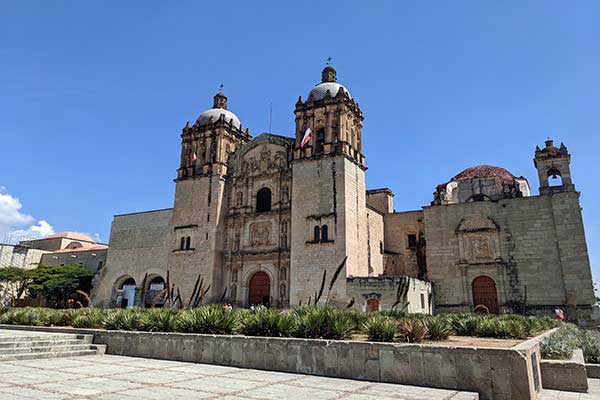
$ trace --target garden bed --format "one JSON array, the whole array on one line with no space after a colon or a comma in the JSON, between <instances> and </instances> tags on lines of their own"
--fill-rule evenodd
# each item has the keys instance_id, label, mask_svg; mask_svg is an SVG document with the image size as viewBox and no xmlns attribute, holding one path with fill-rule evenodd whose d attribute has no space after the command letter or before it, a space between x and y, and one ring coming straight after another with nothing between
<instances>
[{"instance_id":1,"label":"garden bed","mask_svg":"<svg viewBox=\"0 0 600 400\"><path fill-rule=\"evenodd\" d=\"M217 335L128 331L116 331L63 327L38 327L14 325L0 325L0 329L33 330L94 335L94 343L106 345L108 354L230 366L381 382L395 383L478 392L482 400L493 399L538 399L541 389L539 338L529 339L509 348L456 346L451 345L402 343L381 343L346 340L333 340L272 337L255 337L235 335Z\"/></svg>"}]
</instances>

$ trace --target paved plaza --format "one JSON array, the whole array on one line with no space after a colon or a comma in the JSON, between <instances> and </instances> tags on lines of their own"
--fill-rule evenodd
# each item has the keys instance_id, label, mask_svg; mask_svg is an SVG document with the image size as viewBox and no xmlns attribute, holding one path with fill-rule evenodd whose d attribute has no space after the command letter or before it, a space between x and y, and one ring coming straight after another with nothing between
<instances>
[{"instance_id":1,"label":"paved plaza","mask_svg":"<svg viewBox=\"0 0 600 400\"><path fill-rule=\"evenodd\" d=\"M477 399L477 394L410 386L368 382L228 367L108 355L5 362L0 362L0 400L23 399L161 399L222 399L226 400L249 399L323 400L328 399L371 400L401 399L422 400L466 400Z\"/></svg>"}]
</instances>

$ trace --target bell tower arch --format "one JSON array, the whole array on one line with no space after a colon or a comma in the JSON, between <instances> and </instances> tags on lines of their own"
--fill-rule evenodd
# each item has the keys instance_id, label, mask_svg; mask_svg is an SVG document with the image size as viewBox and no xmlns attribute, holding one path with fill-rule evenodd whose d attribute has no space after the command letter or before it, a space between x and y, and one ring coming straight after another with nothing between
<instances>
[{"instance_id":1,"label":"bell tower arch","mask_svg":"<svg viewBox=\"0 0 600 400\"><path fill-rule=\"evenodd\" d=\"M566 146L562 142L559 148L555 147L552 139L545 140L545 148L541 149L537 145L535 153L534 164L538 172L540 187L539 189L540 195L544 195L562 192L575 192L575 187L572 181L570 169L570 155ZM558 184L553 184L552 180L558 180Z\"/></svg>"}]
</instances>

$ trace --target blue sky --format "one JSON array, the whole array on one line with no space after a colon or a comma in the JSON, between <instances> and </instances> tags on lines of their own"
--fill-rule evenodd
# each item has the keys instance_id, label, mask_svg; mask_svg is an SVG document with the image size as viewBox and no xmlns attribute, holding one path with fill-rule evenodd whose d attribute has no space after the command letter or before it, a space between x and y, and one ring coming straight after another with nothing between
<instances>
[{"instance_id":1,"label":"blue sky","mask_svg":"<svg viewBox=\"0 0 600 400\"><path fill-rule=\"evenodd\" d=\"M346 85L365 113L364 136L369 188L388 186L394 190L396 210L416 209L429 203L435 186L469 166L480 164L499 165L528 178L535 194L539 183L532 161L534 149L549 136L566 144L572 154L572 173L581 198L589 248L596 277L600 277L600 187L598 183L600 136L600 1L450 1L403 1L285 2L114 1L100 2L58 1L0 1L0 205L0 240L9 233L74 230L96 234L106 243L113 214L172 207L175 171L179 160L179 135L182 127L212 105L212 97L223 82L230 107L255 136L268 129L269 104L273 103L273 132L292 136L294 127L293 107L299 95L305 96L319 80L325 58L332 56L340 81Z\"/></svg>"}]
</instances>

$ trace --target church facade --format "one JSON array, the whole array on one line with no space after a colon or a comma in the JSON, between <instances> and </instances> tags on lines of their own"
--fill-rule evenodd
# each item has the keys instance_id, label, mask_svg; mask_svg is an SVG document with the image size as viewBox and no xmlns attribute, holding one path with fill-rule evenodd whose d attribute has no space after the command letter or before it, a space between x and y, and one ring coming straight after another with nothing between
<instances>
[{"instance_id":1,"label":"church facade","mask_svg":"<svg viewBox=\"0 0 600 400\"><path fill-rule=\"evenodd\" d=\"M226 95L217 93L212 108L202 113L194 124L189 123L182 129L180 166L176 175L174 208L114 216L106 265L95 278L93 297L97 306L151 304L153 295L168 282L178 290L184 303L192 295L199 279L207 290L205 302L225 301L241 306L260 304L283 308L311 302L325 280L329 303L363 309L385 309L398 301L401 293L403 307L414 312L482 310L488 312L522 311L525 306L530 312L543 313L559 305L590 314L595 301L579 202L570 174L570 155L564 145L557 149L550 140L535 153L535 165L539 172L540 196L531 196L527 180L499 167L477 166L466 170L436 188L432 204L416 211L396 212L393 207L393 193L388 189L367 190L362 135L363 114L347 88L337 82L336 70L328 65L322 72L322 81L295 105L295 136L289 137L265 133L253 138L234 113L228 110ZM315 133L306 146L299 145L307 127ZM549 177L561 177L560 186L549 183Z\"/></svg>"}]
</instances>

